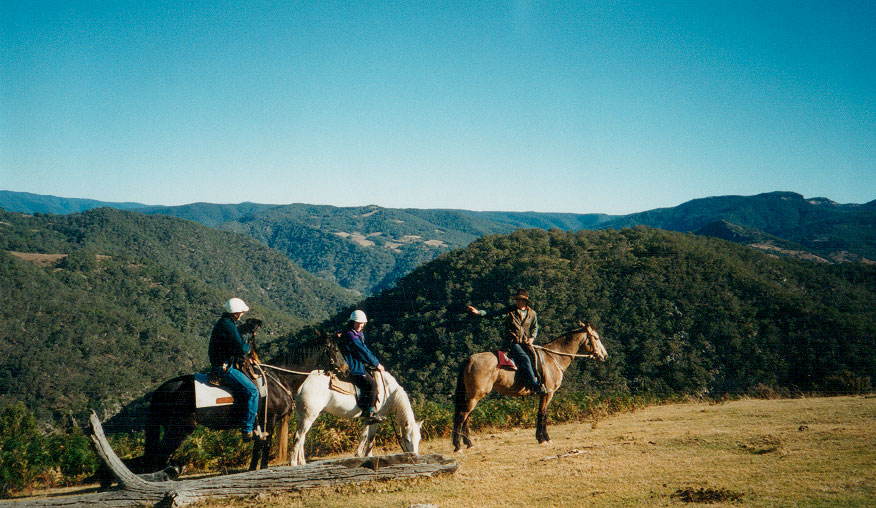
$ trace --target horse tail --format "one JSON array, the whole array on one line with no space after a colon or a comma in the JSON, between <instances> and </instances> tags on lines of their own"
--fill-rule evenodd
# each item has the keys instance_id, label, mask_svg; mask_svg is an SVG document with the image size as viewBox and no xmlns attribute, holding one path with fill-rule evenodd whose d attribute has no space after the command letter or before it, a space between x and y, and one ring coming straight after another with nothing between
<instances>
[{"instance_id":1,"label":"horse tail","mask_svg":"<svg viewBox=\"0 0 876 508\"><path fill-rule=\"evenodd\" d=\"M470 360L469 358L460 365L457 377L457 383L454 401L456 415L463 410L467 401L467 397L465 383L465 372Z\"/></svg>"},{"instance_id":2,"label":"horse tail","mask_svg":"<svg viewBox=\"0 0 876 508\"><path fill-rule=\"evenodd\" d=\"M161 428L160 413L154 408L154 404L150 403L150 406L147 411L145 429L145 457L154 457L158 454L160 447Z\"/></svg>"},{"instance_id":3,"label":"horse tail","mask_svg":"<svg viewBox=\"0 0 876 508\"><path fill-rule=\"evenodd\" d=\"M145 427L145 435L144 454L143 459L145 467L151 470L164 464L158 464L161 451L161 434L167 409L159 406L163 406L163 393L166 389L166 383L152 393L149 405L146 412Z\"/></svg>"}]
</instances>

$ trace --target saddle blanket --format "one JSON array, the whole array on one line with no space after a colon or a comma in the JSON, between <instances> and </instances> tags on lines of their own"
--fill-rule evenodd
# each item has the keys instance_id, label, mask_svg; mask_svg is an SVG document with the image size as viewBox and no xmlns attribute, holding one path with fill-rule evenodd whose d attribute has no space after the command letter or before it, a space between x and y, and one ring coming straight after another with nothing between
<instances>
[{"instance_id":1,"label":"saddle blanket","mask_svg":"<svg viewBox=\"0 0 876 508\"><path fill-rule=\"evenodd\" d=\"M495 353L498 359L498 367L513 370L517 370L515 362L510 358L509 358L505 352L500 350L496 350Z\"/></svg>"},{"instance_id":2,"label":"saddle blanket","mask_svg":"<svg viewBox=\"0 0 876 508\"><path fill-rule=\"evenodd\" d=\"M208 382L208 375L199 373L194 375L195 395L195 408L201 408L222 406L234 404L233 394L226 387L214 385ZM267 387L264 377L259 377L256 381L256 385L259 390L261 398L267 396Z\"/></svg>"},{"instance_id":3,"label":"saddle blanket","mask_svg":"<svg viewBox=\"0 0 876 508\"><path fill-rule=\"evenodd\" d=\"M359 397L359 389L352 382L340 380L333 371L328 374L330 378L329 385L329 389L346 395L353 395L358 401ZM384 395L384 388L380 372L376 370L373 374L377 383L377 389L376 404L382 402Z\"/></svg>"}]
</instances>

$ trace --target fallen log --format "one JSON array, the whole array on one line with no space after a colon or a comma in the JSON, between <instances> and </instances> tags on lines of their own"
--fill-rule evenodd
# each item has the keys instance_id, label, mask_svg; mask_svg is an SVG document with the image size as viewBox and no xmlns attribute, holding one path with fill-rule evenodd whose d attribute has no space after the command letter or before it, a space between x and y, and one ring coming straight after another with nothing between
<instances>
[{"instance_id":1,"label":"fallen log","mask_svg":"<svg viewBox=\"0 0 876 508\"><path fill-rule=\"evenodd\" d=\"M121 486L117 490L66 497L20 500L7 505L17 507L37 507L96 506L114 508L148 505L159 507L181 507L206 498L219 497L248 497L264 492L288 492L311 488L343 484L355 484L373 481L412 478L454 472L458 466L454 461L439 454L419 455L408 453L377 457L332 459L313 462L302 466L282 466L260 470L200 479L153 482L147 481L131 472L110 447L97 416L93 413L90 420L92 428L92 440L97 453L110 469Z\"/></svg>"}]
</instances>

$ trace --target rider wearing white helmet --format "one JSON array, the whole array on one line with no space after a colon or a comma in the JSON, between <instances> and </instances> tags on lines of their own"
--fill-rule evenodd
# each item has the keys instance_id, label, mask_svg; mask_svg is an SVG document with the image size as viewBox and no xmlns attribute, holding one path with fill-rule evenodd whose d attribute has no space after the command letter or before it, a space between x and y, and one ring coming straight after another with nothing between
<instances>
[{"instance_id":1,"label":"rider wearing white helmet","mask_svg":"<svg viewBox=\"0 0 876 508\"><path fill-rule=\"evenodd\" d=\"M385 370L382 365L365 343L364 327L367 322L367 318L363 310L355 310L350 316L347 328L339 338L338 346L348 365L352 382L360 388L361 394L358 403L363 412L362 417L368 425L382 421L384 417L376 416L374 407L376 400L377 383L371 372L375 370Z\"/></svg>"},{"instance_id":2,"label":"rider wearing white helmet","mask_svg":"<svg viewBox=\"0 0 876 508\"><path fill-rule=\"evenodd\" d=\"M242 372L234 366L235 359L247 355L252 351L251 347L241 336L235 324L249 308L241 298L232 298L225 302L225 311L215 325L212 331L208 350L208 354L213 373L222 379L222 384L231 390L236 401L245 402L246 411L241 429L244 439L250 441L253 437L253 429L258 409L259 393L253 382Z\"/></svg>"}]
</instances>

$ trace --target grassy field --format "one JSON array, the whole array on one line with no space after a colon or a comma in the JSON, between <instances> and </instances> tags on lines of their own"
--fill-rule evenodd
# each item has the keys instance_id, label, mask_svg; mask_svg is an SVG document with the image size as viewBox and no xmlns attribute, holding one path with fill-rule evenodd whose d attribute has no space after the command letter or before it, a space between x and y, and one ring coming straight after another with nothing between
<instances>
[{"instance_id":1,"label":"grassy field","mask_svg":"<svg viewBox=\"0 0 876 508\"><path fill-rule=\"evenodd\" d=\"M415 504L431 504L443 508L470 507L620 507L691 506L796 507L876 507L876 398L871 396L780 400L744 400L715 404L684 404L653 407L591 423L551 426L552 445L537 445L533 428L478 434L473 448L455 456L460 466L456 473L432 479L376 483L332 489L316 489L289 495L260 494L249 499L215 501L196 505L203 508L224 506L257 507L408 507ZM450 454L453 448L447 439L424 442L420 452Z\"/></svg>"},{"instance_id":2,"label":"grassy field","mask_svg":"<svg viewBox=\"0 0 876 508\"><path fill-rule=\"evenodd\" d=\"M405 508L418 504L431 504L440 508L477 507L696 507L876 507L876 397L872 396L770 400L739 400L719 404L695 403L656 406L587 423L554 425L549 428L554 443L537 445L533 428L481 433L475 436L475 447L454 456L448 439L422 442L420 452L452 455L460 464L456 474L408 481L378 482L339 488L314 489L292 494L259 493L245 499L223 499L192 505L201 508L227 507L340 508L372 507ZM399 453L397 447L375 453Z\"/></svg>"}]
</instances>

